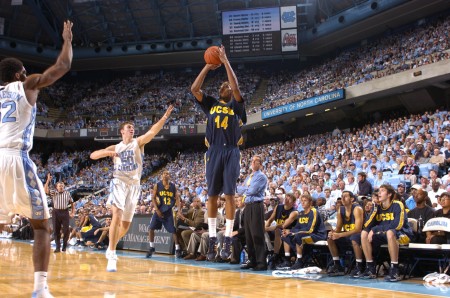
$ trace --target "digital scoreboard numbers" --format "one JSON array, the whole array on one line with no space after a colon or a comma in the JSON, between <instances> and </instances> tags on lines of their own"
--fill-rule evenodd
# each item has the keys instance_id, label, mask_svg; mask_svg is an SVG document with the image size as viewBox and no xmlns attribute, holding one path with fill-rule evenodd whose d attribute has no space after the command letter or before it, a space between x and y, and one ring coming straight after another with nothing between
<instances>
[{"instance_id":1,"label":"digital scoreboard numbers","mask_svg":"<svg viewBox=\"0 0 450 298\"><path fill-rule=\"evenodd\" d=\"M278 6L277 8L267 8L238 11L223 12L222 16L223 30L223 35L240 34L261 32L280 31L280 14Z\"/></svg>"},{"instance_id":2,"label":"digital scoreboard numbers","mask_svg":"<svg viewBox=\"0 0 450 298\"><path fill-rule=\"evenodd\" d=\"M273 55L280 54L280 36L279 32L269 32L265 33L257 33L245 34L231 35L224 37L225 41L224 44L230 57L257 56L264 55Z\"/></svg>"},{"instance_id":3,"label":"digital scoreboard numbers","mask_svg":"<svg viewBox=\"0 0 450 298\"><path fill-rule=\"evenodd\" d=\"M296 16L296 6L292 7L281 7L254 9L239 11L230 11L222 13L223 36L222 41L226 48L229 57L243 57L269 55L280 55L284 50L285 43L282 39L286 34L280 29L286 27L285 19L292 23L292 27L296 26L296 18L291 18Z\"/></svg>"}]
</instances>

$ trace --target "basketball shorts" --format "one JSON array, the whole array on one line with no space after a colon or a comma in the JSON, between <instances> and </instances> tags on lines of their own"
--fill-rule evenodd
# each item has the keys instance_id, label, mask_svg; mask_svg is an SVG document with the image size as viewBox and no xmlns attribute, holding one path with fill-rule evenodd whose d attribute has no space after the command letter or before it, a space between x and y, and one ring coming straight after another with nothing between
<instances>
[{"instance_id":1,"label":"basketball shorts","mask_svg":"<svg viewBox=\"0 0 450 298\"><path fill-rule=\"evenodd\" d=\"M374 233L372 237L372 247L374 251L382 245L388 243L387 238L386 232L381 232L377 233ZM400 231L397 231L392 229L391 231L393 231L396 236L397 241L399 245L405 245L409 244L410 240L410 237L406 234Z\"/></svg>"},{"instance_id":2,"label":"basketball shorts","mask_svg":"<svg viewBox=\"0 0 450 298\"><path fill-rule=\"evenodd\" d=\"M108 206L114 205L123 211L122 221L130 222L132 221L137 203L141 194L141 185L131 185L124 182L118 179L113 179L110 184L110 194L107 203Z\"/></svg>"},{"instance_id":3,"label":"basketball shorts","mask_svg":"<svg viewBox=\"0 0 450 298\"><path fill-rule=\"evenodd\" d=\"M176 229L175 228L173 214L172 210L163 213L163 218L160 218L155 212L152 217L150 222L149 229L154 230L160 230L163 225L165 229L170 233L175 233Z\"/></svg>"},{"instance_id":4,"label":"basketball shorts","mask_svg":"<svg viewBox=\"0 0 450 298\"><path fill-rule=\"evenodd\" d=\"M352 241L356 242L360 247L361 245L361 233L357 233L347 237L343 237L336 240L335 241L336 244L340 251L344 251L345 250L353 247Z\"/></svg>"},{"instance_id":5,"label":"basketball shorts","mask_svg":"<svg viewBox=\"0 0 450 298\"><path fill-rule=\"evenodd\" d=\"M0 223L9 223L13 214L20 214L35 220L44 220L50 217L47 203L47 199L42 182L37 175L37 170L35 165L28 155L15 150L0 149Z\"/></svg>"},{"instance_id":6,"label":"basketball shorts","mask_svg":"<svg viewBox=\"0 0 450 298\"><path fill-rule=\"evenodd\" d=\"M239 178L240 170L240 152L238 147L224 148L210 147L205 154L206 172L206 177L208 188L208 196L215 196L223 193L227 195L235 195L237 180Z\"/></svg>"},{"instance_id":7,"label":"basketball shorts","mask_svg":"<svg viewBox=\"0 0 450 298\"><path fill-rule=\"evenodd\" d=\"M293 251L296 251L296 245L311 244L312 244L318 241L325 240L326 240L326 236L325 236L321 234L300 234L290 235L286 237L282 237L281 239L289 245Z\"/></svg>"}]
</instances>

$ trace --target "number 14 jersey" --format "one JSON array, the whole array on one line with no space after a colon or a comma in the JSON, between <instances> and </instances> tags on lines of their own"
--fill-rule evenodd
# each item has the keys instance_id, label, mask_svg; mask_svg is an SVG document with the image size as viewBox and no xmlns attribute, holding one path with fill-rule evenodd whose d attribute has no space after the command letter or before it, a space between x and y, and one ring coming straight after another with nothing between
<instances>
[{"instance_id":1,"label":"number 14 jersey","mask_svg":"<svg viewBox=\"0 0 450 298\"><path fill-rule=\"evenodd\" d=\"M243 139L241 133L241 127L244 123L246 118L244 102L240 103L233 99L228 103L223 102L204 94L203 99L199 104L207 117L206 137L205 142L207 147L213 146L226 147L237 147L243 143Z\"/></svg>"}]
</instances>

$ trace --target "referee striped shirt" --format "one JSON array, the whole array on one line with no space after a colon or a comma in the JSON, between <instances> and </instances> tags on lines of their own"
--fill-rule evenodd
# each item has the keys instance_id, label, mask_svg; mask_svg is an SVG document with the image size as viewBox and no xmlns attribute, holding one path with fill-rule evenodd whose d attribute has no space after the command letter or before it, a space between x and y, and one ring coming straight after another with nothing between
<instances>
[{"instance_id":1,"label":"referee striped shirt","mask_svg":"<svg viewBox=\"0 0 450 298\"><path fill-rule=\"evenodd\" d=\"M56 209L63 210L67 210L68 208L69 203L73 203L73 200L69 192L65 190L63 192L59 192L55 190L51 190L53 191L50 191L50 195L53 201L53 208Z\"/></svg>"}]
</instances>

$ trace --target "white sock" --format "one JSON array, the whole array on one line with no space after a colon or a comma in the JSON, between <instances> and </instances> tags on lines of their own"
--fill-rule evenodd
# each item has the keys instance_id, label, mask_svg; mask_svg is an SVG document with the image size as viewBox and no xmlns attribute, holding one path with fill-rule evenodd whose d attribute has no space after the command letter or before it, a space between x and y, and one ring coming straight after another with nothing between
<instances>
[{"instance_id":1,"label":"white sock","mask_svg":"<svg viewBox=\"0 0 450 298\"><path fill-rule=\"evenodd\" d=\"M34 272L34 291L37 291L42 289L46 286L47 282L47 272L41 271L37 271L39 272Z\"/></svg>"},{"instance_id":2,"label":"white sock","mask_svg":"<svg viewBox=\"0 0 450 298\"><path fill-rule=\"evenodd\" d=\"M208 225L209 237L216 237L217 235L216 226L217 228L217 218L208 218Z\"/></svg>"},{"instance_id":3,"label":"white sock","mask_svg":"<svg viewBox=\"0 0 450 298\"><path fill-rule=\"evenodd\" d=\"M297 254L297 259L301 259L302 258L302 254Z\"/></svg>"},{"instance_id":4,"label":"white sock","mask_svg":"<svg viewBox=\"0 0 450 298\"><path fill-rule=\"evenodd\" d=\"M150 247L154 248L152 247L154 247L154 242L149 242Z\"/></svg>"},{"instance_id":5,"label":"white sock","mask_svg":"<svg viewBox=\"0 0 450 298\"><path fill-rule=\"evenodd\" d=\"M290 257L290 253L285 253L285 257Z\"/></svg>"},{"instance_id":6,"label":"white sock","mask_svg":"<svg viewBox=\"0 0 450 298\"><path fill-rule=\"evenodd\" d=\"M175 244L175 249L178 250L180 249L180 245L179 244Z\"/></svg>"},{"instance_id":7,"label":"white sock","mask_svg":"<svg viewBox=\"0 0 450 298\"><path fill-rule=\"evenodd\" d=\"M233 231L234 219L233 220L227 219L226 220L226 226L225 233L225 237L231 237L232 231Z\"/></svg>"}]
</instances>

